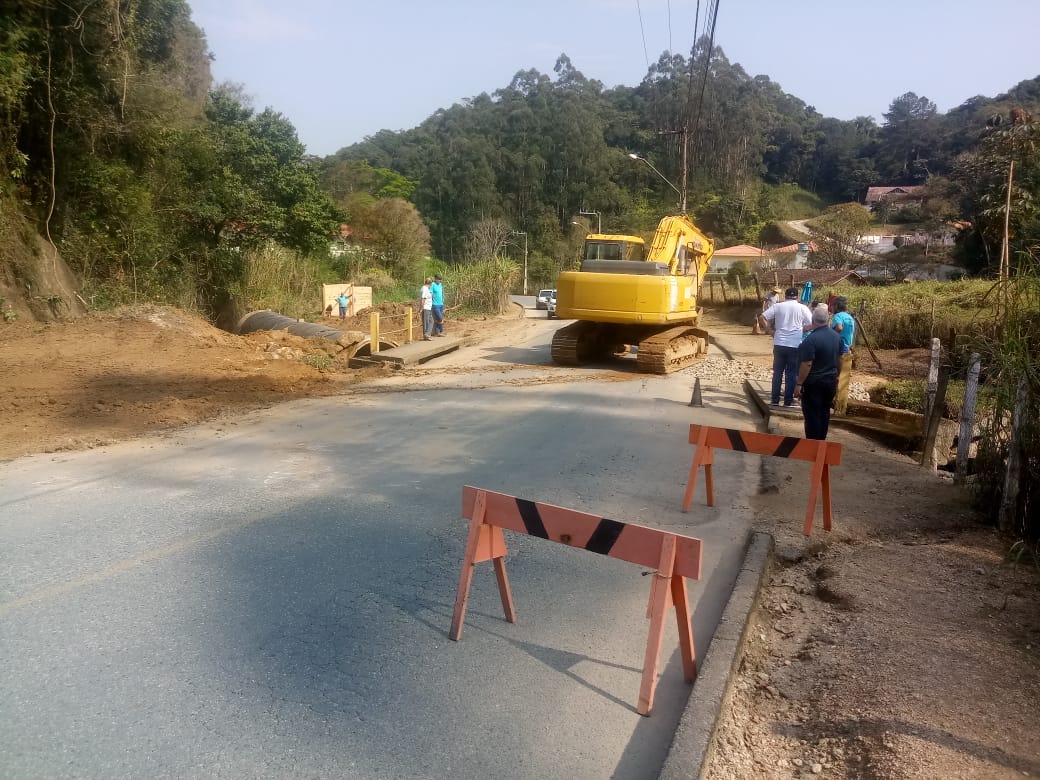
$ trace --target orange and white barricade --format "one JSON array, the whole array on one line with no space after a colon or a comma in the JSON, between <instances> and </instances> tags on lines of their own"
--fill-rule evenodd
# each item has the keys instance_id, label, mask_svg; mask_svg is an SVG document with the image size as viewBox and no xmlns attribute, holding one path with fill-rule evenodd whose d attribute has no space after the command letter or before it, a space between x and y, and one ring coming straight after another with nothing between
<instances>
[{"instance_id":1,"label":"orange and white barricade","mask_svg":"<svg viewBox=\"0 0 1040 780\"><path fill-rule=\"evenodd\" d=\"M477 563L492 560L506 621L516 623L516 615L504 561L507 552L503 529L560 543L655 569L647 612L651 622L645 654L638 707L639 714L649 715L652 710L666 611L674 606L685 681L692 683L696 676L695 652L689 601L685 578L700 579L703 544L701 540L466 485L462 495L462 516L471 521L449 636L456 641L461 635L473 573Z\"/></svg>"},{"instance_id":2,"label":"orange and white barricade","mask_svg":"<svg viewBox=\"0 0 1040 780\"><path fill-rule=\"evenodd\" d=\"M831 531L832 521L830 479L830 467L842 464L842 444L750 431L728 429L691 424L688 441L696 447L682 504L683 511L688 511L692 502L699 468L704 467L707 505L714 506L714 490L712 468L714 464L714 452L716 448L811 462L809 499L803 531L804 535L810 535L813 527L817 496L822 492L823 529Z\"/></svg>"}]
</instances>

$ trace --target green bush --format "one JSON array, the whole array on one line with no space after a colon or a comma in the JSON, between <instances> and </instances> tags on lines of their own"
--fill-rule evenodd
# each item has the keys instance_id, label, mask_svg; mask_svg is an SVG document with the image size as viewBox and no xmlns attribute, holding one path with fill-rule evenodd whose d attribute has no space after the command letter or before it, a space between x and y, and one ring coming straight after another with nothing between
<instances>
[{"instance_id":1,"label":"green bush","mask_svg":"<svg viewBox=\"0 0 1040 780\"><path fill-rule=\"evenodd\" d=\"M318 262L295 251L273 243L269 243L260 247L242 252L245 269L240 294L247 309L270 309L292 317L302 317L320 311L321 269Z\"/></svg>"},{"instance_id":2,"label":"green bush","mask_svg":"<svg viewBox=\"0 0 1040 780\"><path fill-rule=\"evenodd\" d=\"M500 258L453 267L445 276L446 304L450 302L452 308L459 307L464 314L500 314L506 311L509 303L509 291L516 285L522 272L515 262Z\"/></svg>"}]
</instances>

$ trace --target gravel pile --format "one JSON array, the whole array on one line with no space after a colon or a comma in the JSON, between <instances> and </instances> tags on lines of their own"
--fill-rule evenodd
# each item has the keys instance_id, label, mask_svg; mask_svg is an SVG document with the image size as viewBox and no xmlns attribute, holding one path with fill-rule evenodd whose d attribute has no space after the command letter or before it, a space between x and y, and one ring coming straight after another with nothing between
<instances>
[{"instance_id":1,"label":"gravel pile","mask_svg":"<svg viewBox=\"0 0 1040 780\"><path fill-rule=\"evenodd\" d=\"M730 360L719 354L709 354L706 359L685 370L691 377L700 378L703 384L721 385L726 384L742 384L745 379L757 380L769 384L772 379L772 371L753 362L742 360ZM849 398L860 401L869 401L869 394L863 384L853 381L850 385Z\"/></svg>"}]
</instances>

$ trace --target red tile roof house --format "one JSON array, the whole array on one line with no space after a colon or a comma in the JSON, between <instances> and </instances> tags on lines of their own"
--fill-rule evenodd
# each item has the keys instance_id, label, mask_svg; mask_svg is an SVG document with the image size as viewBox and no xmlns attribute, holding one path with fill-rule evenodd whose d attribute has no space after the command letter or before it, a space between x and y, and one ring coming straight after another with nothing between
<instances>
[{"instance_id":1,"label":"red tile roof house","mask_svg":"<svg viewBox=\"0 0 1040 780\"><path fill-rule=\"evenodd\" d=\"M805 268L808 251L815 251L816 247L811 241L773 249L762 249L743 244L718 250L714 253L711 263L711 273L726 273L736 262L744 262L751 273L761 272L778 267Z\"/></svg>"},{"instance_id":2,"label":"red tile roof house","mask_svg":"<svg viewBox=\"0 0 1040 780\"><path fill-rule=\"evenodd\" d=\"M918 205L922 202L924 186L920 185L908 186L881 186L869 187L863 203L869 208L873 208L880 200L885 199L896 206Z\"/></svg>"},{"instance_id":3,"label":"red tile roof house","mask_svg":"<svg viewBox=\"0 0 1040 780\"><path fill-rule=\"evenodd\" d=\"M769 253L772 260L772 267L779 268L802 269L807 267L809 253L817 251L817 246L815 242L801 242L773 249Z\"/></svg>"},{"instance_id":4,"label":"red tile roof house","mask_svg":"<svg viewBox=\"0 0 1040 780\"><path fill-rule=\"evenodd\" d=\"M752 273L759 270L769 258L769 254L762 249L743 244L715 251L711 261L710 272L723 273L728 271L738 262L744 262Z\"/></svg>"}]
</instances>

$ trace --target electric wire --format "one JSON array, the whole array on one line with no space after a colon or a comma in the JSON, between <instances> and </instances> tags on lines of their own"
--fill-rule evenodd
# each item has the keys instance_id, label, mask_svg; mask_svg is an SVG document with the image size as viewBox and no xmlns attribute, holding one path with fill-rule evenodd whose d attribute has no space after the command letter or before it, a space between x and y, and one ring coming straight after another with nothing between
<instances>
[{"instance_id":1,"label":"electric wire","mask_svg":"<svg viewBox=\"0 0 1040 780\"><path fill-rule=\"evenodd\" d=\"M648 71L650 67L644 27L642 14L641 11L640 1L636 0L637 11L638 15L644 53L644 56Z\"/></svg>"},{"instance_id":2,"label":"electric wire","mask_svg":"<svg viewBox=\"0 0 1040 780\"><path fill-rule=\"evenodd\" d=\"M698 133L701 120L705 93L713 52L719 6L719 0L712 0L706 14L705 22L707 27L707 17L711 17L708 36L709 37L705 59L704 71L695 119L694 130L694 137Z\"/></svg>"},{"instance_id":3,"label":"electric wire","mask_svg":"<svg viewBox=\"0 0 1040 780\"><path fill-rule=\"evenodd\" d=\"M668 0L667 5L668 27L668 52L670 56L673 52L672 33L672 26L671 13L670 0Z\"/></svg>"}]
</instances>

